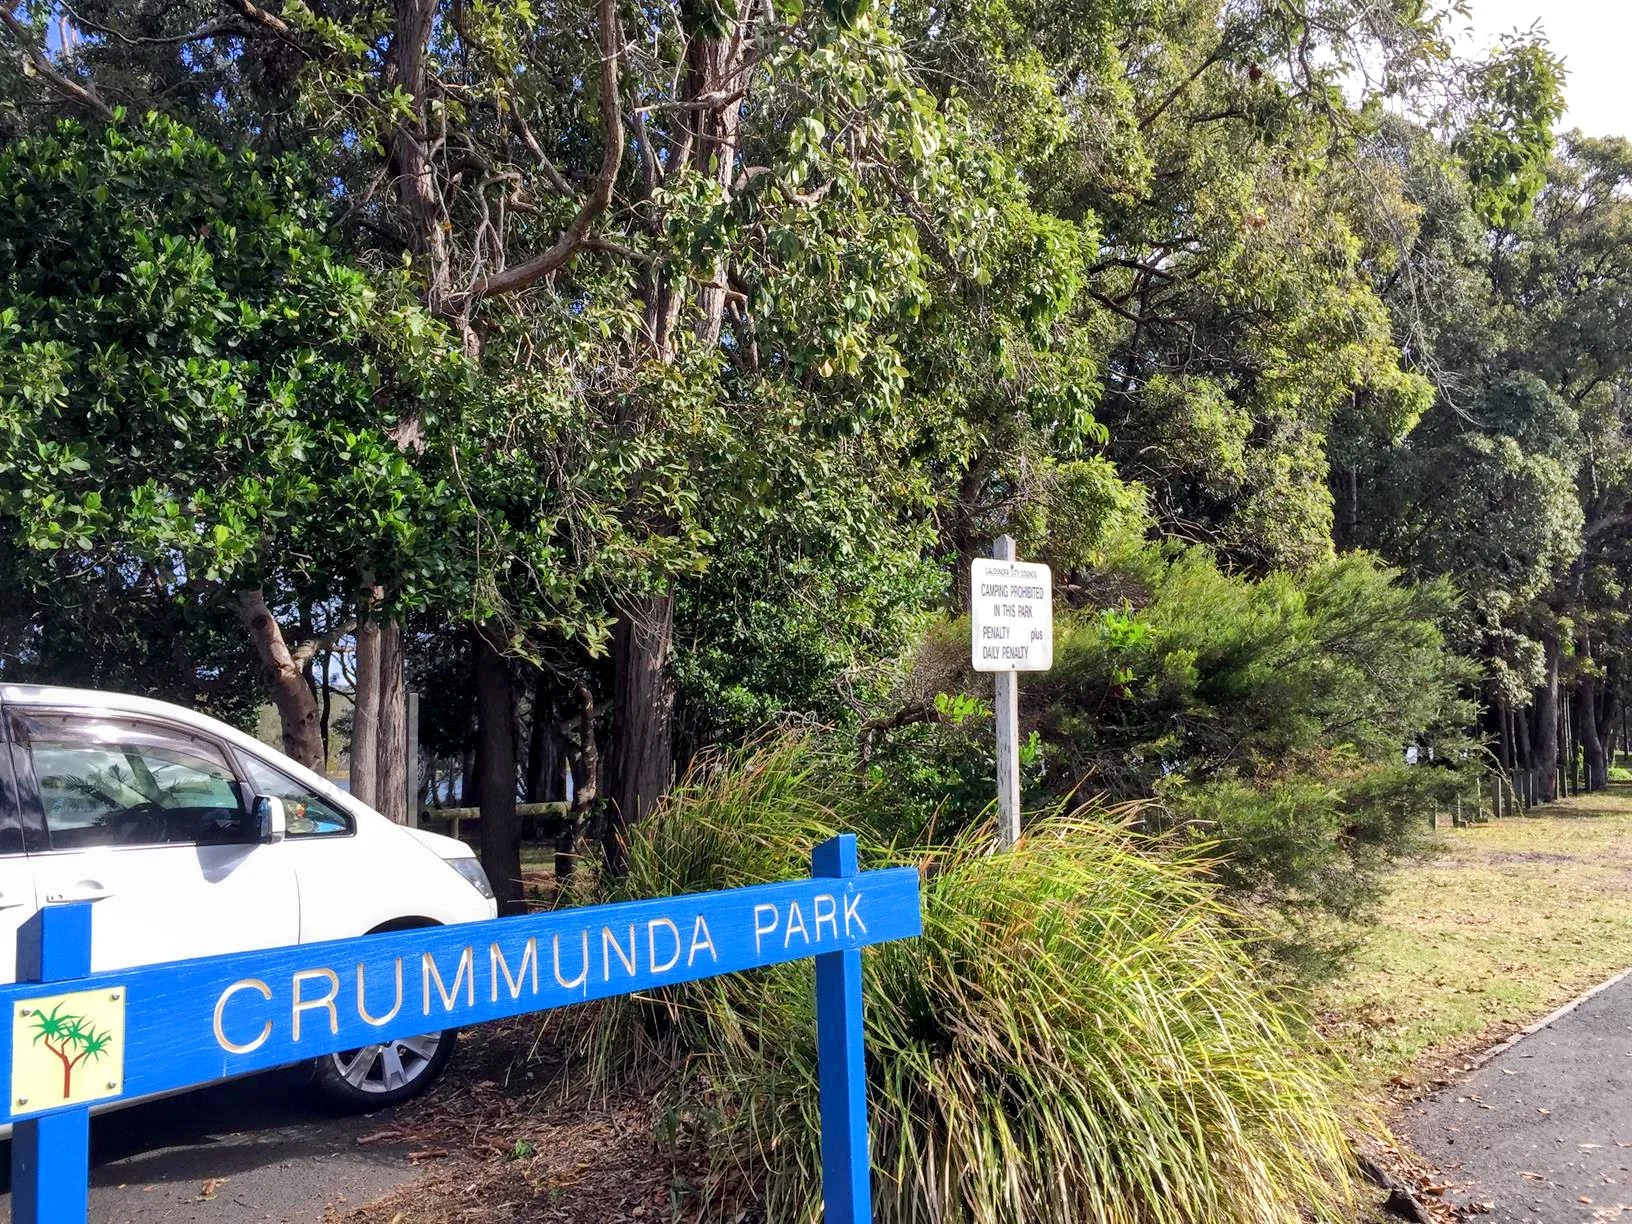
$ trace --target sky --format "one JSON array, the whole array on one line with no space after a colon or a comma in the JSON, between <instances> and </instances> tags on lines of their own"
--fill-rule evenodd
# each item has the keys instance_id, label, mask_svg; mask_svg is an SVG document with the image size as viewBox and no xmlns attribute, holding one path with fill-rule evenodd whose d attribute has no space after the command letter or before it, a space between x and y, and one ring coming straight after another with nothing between
<instances>
[{"instance_id":1,"label":"sky","mask_svg":"<svg viewBox=\"0 0 1632 1224\"><path fill-rule=\"evenodd\" d=\"M1502 33L1527 29L1538 19L1553 51L1564 59L1567 68L1566 97L1569 108L1560 127L1565 130L1578 127L1588 135L1632 137L1632 0L1470 0L1471 30L1468 21L1452 17L1453 28L1466 31L1458 50L1473 56L1493 48Z\"/></svg>"}]
</instances>

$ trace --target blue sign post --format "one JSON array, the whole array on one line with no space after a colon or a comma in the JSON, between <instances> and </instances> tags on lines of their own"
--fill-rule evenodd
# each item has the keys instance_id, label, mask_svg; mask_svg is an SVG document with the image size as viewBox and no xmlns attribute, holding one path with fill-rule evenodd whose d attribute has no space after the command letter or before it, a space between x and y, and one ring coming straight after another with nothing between
<instances>
[{"instance_id":1,"label":"blue sign post","mask_svg":"<svg viewBox=\"0 0 1632 1224\"><path fill-rule=\"evenodd\" d=\"M93 902L45 907L19 936L19 984L0 988L0 1037L12 1053L0 1066L13 1139L13 1219L16 1224L83 1224L87 1214L89 1112L93 1105L182 1089L370 1044L806 958L815 958L824 1196L827 1224L871 1224L860 948L921 934L918 872L911 867L859 873L855 838L843 834L816 847L810 879L89 973Z\"/></svg>"}]
</instances>

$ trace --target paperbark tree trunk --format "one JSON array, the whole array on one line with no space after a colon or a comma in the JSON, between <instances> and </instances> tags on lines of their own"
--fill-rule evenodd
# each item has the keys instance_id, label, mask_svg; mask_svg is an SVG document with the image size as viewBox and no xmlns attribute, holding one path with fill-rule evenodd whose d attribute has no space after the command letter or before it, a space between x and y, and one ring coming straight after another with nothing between
<instances>
[{"instance_id":1,"label":"paperbark tree trunk","mask_svg":"<svg viewBox=\"0 0 1632 1224\"><path fill-rule=\"evenodd\" d=\"M1556 633L1550 633L1544 639L1546 663L1546 679L1537 692L1534 704L1532 769L1534 773L1538 801L1551 802L1558 797L1560 750L1558 729L1560 704L1559 680L1560 646Z\"/></svg>"},{"instance_id":2,"label":"paperbark tree trunk","mask_svg":"<svg viewBox=\"0 0 1632 1224\"><path fill-rule=\"evenodd\" d=\"M672 637L673 598L666 594L633 601L624 607L614 635L614 744L611 803L603 833L603 846L609 870L617 874L625 869L627 829L648 815L672 782L673 762L671 728L673 693L666 673Z\"/></svg>"},{"instance_id":3,"label":"paperbark tree trunk","mask_svg":"<svg viewBox=\"0 0 1632 1224\"><path fill-rule=\"evenodd\" d=\"M571 760L574 782L572 807L558 839L555 866L558 881L567 881L573 873L578 832L599 796L601 761L595 726L597 711L593 694L587 685L580 684L574 692L579 705L578 729L579 745Z\"/></svg>"},{"instance_id":4,"label":"paperbark tree trunk","mask_svg":"<svg viewBox=\"0 0 1632 1224\"><path fill-rule=\"evenodd\" d=\"M350 793L365 805L374 806L376 797L379 692L380 686L380 628L377 622L370 621L360 624L356 632L356 678L353 697L353 720L350 759Z\"/></svg>"},{"instance_id":5,"label":"paperbark tree trunk","mask_svg":"<svg viewBox=\"0 0 1632 1224\"><path fill-rule=\"evenodd\" d=\"M374 807L399 825L407 822L407 763L406 759L407 719L405 668L401 623L393 620L381 624L379 632L379 669Z\"/></svg>"},{"instance_id":6,"label":"paperbark tree trunk","mask_svg":"<svg viewBox=\"0 0 1632 1224\"><path fill-rule=\"evenodd\" d=\"M246 589L238 593L237 607L239 615L254 644L280 719L284 752L297 762L320 773L325 766L318 704L301 666L290 651L280 626L268 606L261 589Z\"/></svg>"},{"instance_id":7,"label":"paperbark tree trunk","mask_svg":"<svg viewBox=\"0 0 1632 1224\"><path fill-rule=\"evenodd\" d=\"M483 633L476 634L476 682L480 788L480 859L494 890L501 915L524 912L525 906L521 874L519 829L516 812L515 707L508 661Z\"/></svg>"}]
</instances>

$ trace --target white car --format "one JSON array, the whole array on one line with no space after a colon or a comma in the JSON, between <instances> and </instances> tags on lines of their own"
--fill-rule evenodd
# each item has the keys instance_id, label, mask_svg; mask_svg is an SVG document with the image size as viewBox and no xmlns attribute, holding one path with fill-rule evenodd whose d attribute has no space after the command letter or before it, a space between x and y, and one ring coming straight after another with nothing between
<instances>
[{"instance_id":1,"label":"white car","mask_svg":"<svg viewBox=\"0 0 1632 1224\"><path fill-rule=\"evenodd\" d=\"M243 733L198 713L153 700L96 691L0 684L0 982L14 982L17 929L42 905L93 899L92 969L100 970L496 917L490 883L470 849L458 840L394 824L324 779ZM402 1101L429 1086L450 1057L456 1034L452 1031L405 1038L314 1060L313 1085L324 1097L344 1107L369 1110Z\"/></svg>"}]
</instances>

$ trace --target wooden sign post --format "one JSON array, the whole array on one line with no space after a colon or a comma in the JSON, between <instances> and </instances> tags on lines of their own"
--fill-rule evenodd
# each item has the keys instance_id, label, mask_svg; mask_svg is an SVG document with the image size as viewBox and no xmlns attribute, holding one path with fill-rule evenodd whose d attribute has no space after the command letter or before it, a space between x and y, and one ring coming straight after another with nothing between
<instances>
[{"instance_id":1,"label":"wooden sign post","mask_svg":"<svg viewBox=\"0 0 1632 1224\"><path fill-rule=\"evenodd\" d=\"M992 559L974 559L970 570L971 663L975 670L995 672L996 758L1000 848L1009 849L1020 839L1018 672L1048 670L1052 663L1052 578L1049 566L1017 561L1013 537L1003 535L995 541Z\"/></svg>"},{"instance_id":2,"label":"wooden sign post","mask_svg":"<svg viewBox=\"0 0 1632 1224\"><path fill-rule=\"evenodd\" d=\"M47 905L19 935L19 983L0 988L0 1033L12 1056L0 1062L8 1116L12 1123L13 1224L86 1224L89 1116L93 1104L169 1092L375 1043L814 957L825 1217L827 1224L870 1224L872 1219L863 1037L861 948L922 933L916 868L858 872L855 837L841 834L814 849L810 879L323 942L92 973L93 902Z\"/></svg>"}]
</instances>

